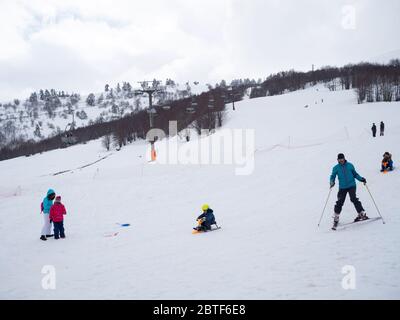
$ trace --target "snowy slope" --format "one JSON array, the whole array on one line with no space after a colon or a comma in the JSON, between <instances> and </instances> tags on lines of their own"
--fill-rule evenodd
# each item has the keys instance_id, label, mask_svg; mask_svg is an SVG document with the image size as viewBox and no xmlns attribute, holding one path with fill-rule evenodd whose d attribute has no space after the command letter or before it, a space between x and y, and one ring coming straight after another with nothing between
<instances>
[{"instance_id":1,"label":"snowy slope","mask_svg":"<svg viewBox=\"0 0 400 320\"><path fill-rule=\"evenodd\" d=\"M381 156L387 150L394 155L395 164L400 152L400 103L381 103L357 105L354 91L329 92L321 86L284 95L238 102L236 111L230 111L223 130L243 128L255 129L255 166L252 175L235 176L235 165L181 165L149 164L145 158L146 146L143 142L131 145L118 152L104 153L99 141L29 157L0 162L1 181L0 186L0 298L47 299L115 298L122 299L333 299L400 298L399 214L396 196L400 174L396 171L383 176L379 171ZM373 222L336 232L330 230L335 198L331 197L321 227L316 227L329 189L328 180L338 152L344 152L361 175L365 176L387 223ZM42 218L39 214L39 203L50 186L62 196L68 212L65 222L67 240L39 241ZM191 230L203 202L210 204L222 229L208 234L192 235ZM57 273L57 290L43 290L41 286L43 265L53 265ZM342 289L342 268L348 264L356 269L356 290ZM387 136L372 140L369 129L373 121L377 123L382 120L387 124ZM365 187L360 184L357 191L370 217L377 215ZM355 218L354 208L347 201L342 216L343 223ZM76 168L108 156L105 160L83 169ZM104 237L104 233L119 231L116 237ZM54 176L50 174L69 169L73 171ZM121 228L116 223L131 223L129 228ZM160 156L164 150L160 142L157 148ZM194 138L186 147L197 144Z\"/></svg>"}]
</instances>

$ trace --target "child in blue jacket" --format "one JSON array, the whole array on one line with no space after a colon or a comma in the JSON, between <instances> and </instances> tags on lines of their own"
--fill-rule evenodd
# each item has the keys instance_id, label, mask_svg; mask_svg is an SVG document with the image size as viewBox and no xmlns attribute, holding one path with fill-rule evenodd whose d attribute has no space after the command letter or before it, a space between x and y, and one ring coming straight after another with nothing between
<instances>
[{"instance_id":1,"label":"child in blue jacket","mask_svg":"<svg viewBox=\"0 0 400 320\"><path fill-rule=\"evenodd\" d=\"M388 171L392 171L393 169L393 163L392 156L389 152L385 152L383 156L382 164L381 168L381 172Z\"/></svg>"},{"instance_id":2,"label":"child in blue jacket","mask_svg":"<svg viewBox=\"0 0 400 320\"><path fill-rule=\"evenodd\" d=\"M199 224L197 227L193 228L198 231L206 231L211 230L211 226L216 223L214 213L213 215L213 210L210 208L208 204L204 204L202 207L203 212L197 219L197 220Z\"/></svg>"}]
</instances>

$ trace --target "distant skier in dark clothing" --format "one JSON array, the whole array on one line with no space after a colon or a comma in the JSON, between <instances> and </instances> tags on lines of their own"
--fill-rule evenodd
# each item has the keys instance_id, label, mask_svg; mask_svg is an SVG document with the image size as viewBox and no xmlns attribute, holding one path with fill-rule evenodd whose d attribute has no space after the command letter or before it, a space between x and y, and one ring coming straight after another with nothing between
<instances>
[{"instance_id":1,"label":"distant skier in dark clothing","mask_svg":"<svg viewBox=\"0 0 400 320\"><path fill-rule=\"evenodd\" d=\"M356 171L354 167L351 163L346 161L344 154L340 153L338 156L338 164L333 168L332 173L330 177L330 187L333 188L335 184L336 176L338 177L339 182L339 186L338 199L334 208L334 228L336 228L338 224L341 211L348 192L349 193L350 199L354 205L358 215L354 221L355 222L368 219L363 207L356 195L356 184L355 179L361 182L366 183L366 179L360 176Z\"/></svg>"},{"instance_id":2,"label":"distant skier in dark clothing","mask_svg":"<svg viewBox=\"0 0 400 320\"><path fill-rule=\"evenodd\" d=\"M380 126L380 136L384 136L385 125L383 121L381 121Z\"/></svg>"},{"instance_id":3,"label":"distant skier in dark clothing","mask_svg":"<svg viewBox=\"0 0 400 320\"><path fill-rule=\"evenodd\" d=\"M381 168L381 172L390 171L394 170L393 169L393 163L392 156L389 152L385 152L385 154L383 156L382 164Z\"/></svg>"},{"instance_id":4,"label":"distant skier in dark clothing","mask_svg":"<svg viewBox=\"0 0 400 320\"><path fill-rule=\"evenodd\" d=\"M372 131L373 137L376 137L377 128L374 122L371 129Z\"/></svg>"},{"instance_id":5,"label":"distant skier in dark clothing","mask_svg":"<svg viewBox=\"0 0 400 320\"><path fill-rule=\"evenodd\" d=\"M216 223L214 213L213 215L213 211L211 208L210 209L208 204L204 204L202 207L203 212L197 219L199 225L195 228L194 229L198 231L204 231L211 230L211 226Z\"/></svg>"}]
</instances>

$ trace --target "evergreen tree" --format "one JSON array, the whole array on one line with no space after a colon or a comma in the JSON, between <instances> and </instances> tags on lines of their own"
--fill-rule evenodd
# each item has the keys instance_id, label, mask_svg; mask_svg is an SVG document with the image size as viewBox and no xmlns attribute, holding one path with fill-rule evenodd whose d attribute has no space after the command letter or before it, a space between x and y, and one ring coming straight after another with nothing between
<instances>
[{"instance_id":1,"label":"evergreen tree","mask_svg":"<svg viewBox=\"0 0 400 320\"><path fill-rule=\"evenodd\" d=\"M49 91L46 89L44 93L44 100L48 100L49 99L51 95Z\"/></svg>"},{"instance_id":2,"label":"evergreen tree","mask_svg":"<svg viewBox=\"0 0 400 320\"><path fill-rule=\"evenodd\" d=\"M103 103L104 99L104 97L103 93L101 93L97 100L97 104L99 105Z\"/></svg>"},{"instance_id":3,"label":"evergreen tree","mask_svg":"<svg viewBox=\"0 0 400 320\"><path fill-rule=\"evenodd\" d=\"M87 98L86 101L87 105L92 106L94 106L96 103L96 99L94 94L92 93L90 93Z\"/></svg>"},{"instance_id":4,"label":"evergreen tree","mask_svg":"<svg viewBox=\"0 0 400 320\"><path fill-rule=\"evenodd\" d=\"M114 99L115 98L113 89L111 88L108 92L107 96L105 97L108 99Z\"/></svg>"},{"instance_id":5,"label":"evergreen tree","mask_svg":"<svg viewBox=\"0 0 400 320\"><path fill-rule=\"evenodd\" d=\"M34 136L39 138L43 137L42 136L39 124L36 124L36 127L34 131Z\"/></svg>"},{"instance_id":6,"label":"evergreen tree","mask_svg":"<svg viewBox=\"0 0 400 320\"><path fill-rule=\"evenodd\" d=\"M32 105L33 106L38 104L38 97L36 93L37 92L34 92L30 95L29 100L29 101Z\"/></svg>"}]
</instances>

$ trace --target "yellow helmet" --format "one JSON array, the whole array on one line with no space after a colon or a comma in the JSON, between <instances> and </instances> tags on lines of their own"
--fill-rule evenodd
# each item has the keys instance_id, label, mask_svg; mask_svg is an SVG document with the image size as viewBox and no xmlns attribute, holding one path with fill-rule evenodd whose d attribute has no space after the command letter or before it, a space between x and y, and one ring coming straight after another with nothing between
<instances>
[{"instance_id":1,"label":"yellow helmet","mask_svg":"<svg viewBox=\"0 0 400 320\"><path fill-rule=\"evenodd\" d=\"M202 210L205 211L209 209L209 205L208 204L204 204L202 207Z\"/></svg>"}]
</instances>

